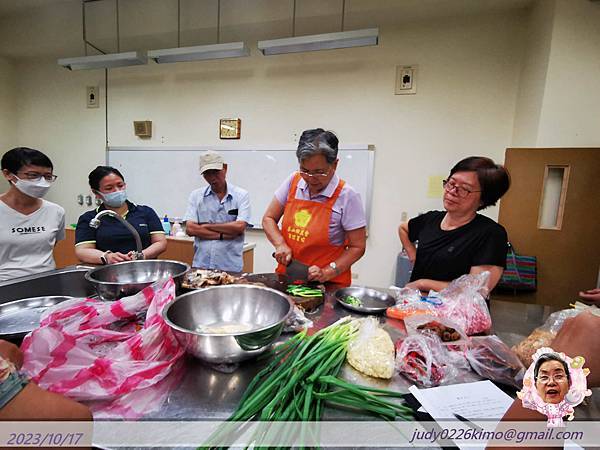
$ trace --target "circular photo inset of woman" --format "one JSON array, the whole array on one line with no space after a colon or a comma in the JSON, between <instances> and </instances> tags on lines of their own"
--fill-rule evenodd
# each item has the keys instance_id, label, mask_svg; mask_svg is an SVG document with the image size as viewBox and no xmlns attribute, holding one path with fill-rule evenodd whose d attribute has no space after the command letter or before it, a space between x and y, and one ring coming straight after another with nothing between
<instances>
[{"instance_id":1,"label":"circular photo inset of woman","mask_svg":"<svg viewBox=\"0 0 600 450\"><path fill-rule=\"evenodd\" d=\"M522 390L517 393L524 407L535 410L547 416L549 427L564 427L563 417L568 416L568 420L572 420L575 406L579 405L585 397L591 395L591 391L587 387L586 377L590 370L583 367L585 360L580 356L571 358L563 353L557 353L553 349L546 347L537 350L533 357L533 361L525 375Z\"/></svg>"}]
</instances>

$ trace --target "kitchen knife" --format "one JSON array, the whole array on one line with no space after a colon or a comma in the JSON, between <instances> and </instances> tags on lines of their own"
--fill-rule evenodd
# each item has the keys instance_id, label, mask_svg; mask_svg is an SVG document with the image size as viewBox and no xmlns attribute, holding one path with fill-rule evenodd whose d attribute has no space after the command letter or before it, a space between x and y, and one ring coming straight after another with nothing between
<instances>
[{"instance_id":1,"label":"kitchen knife","mask_svg":"<svg viewBox=\"0 0 600 450\"><path fill-rule=\"evenodd\" d=\"M292 259L290 263L286 266L286 273L292 282L292 283L300 281L304 282L308 282L308 270L309 266L302 263L295 259Z\"/></svg>"},{"instance_id":2,"label":"kitchen knife","mask_svg":"<svg viewBox=\"0 0 600 450\"><path fill-rule=\"evenodd\" d=\"M286 266L286 275L288 276L290 283L294 283L301 282L305 283L308 282L308 270L309 266L297 260L292 258L291 262ZM275 252L271 255L275 258Z\"/></svg>"}]
</instances>

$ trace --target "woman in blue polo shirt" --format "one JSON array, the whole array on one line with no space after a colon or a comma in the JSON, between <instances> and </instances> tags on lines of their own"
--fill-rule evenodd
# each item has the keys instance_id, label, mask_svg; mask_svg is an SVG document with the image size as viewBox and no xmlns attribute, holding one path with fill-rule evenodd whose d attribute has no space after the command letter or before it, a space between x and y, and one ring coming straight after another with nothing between
<instances>
[{"instance_id":1,"label":"woman in blue polo shirt","mask_svg":"<svg viewBox=\"0 0 600 450\"><path fill-rule=\"evenodd\" d=\"M137 230L141 239L144 259L154 259L166 249L167 243L160 219L151 207L140 205L136 205L127 200L126 185L123 175L115 168L108 166L98 166L89 175L89 183L93 193L102 203L97 209L89 211L80 216L76 229L75 248L76 255L83 263L100 264L108 264L132 260L136 249L134 236L123 224L113 217L103 217L99 228L95 229L89 226L91 219L99 212L105 209L109 209L119 214Z\"/></svg>"}]
</instances>

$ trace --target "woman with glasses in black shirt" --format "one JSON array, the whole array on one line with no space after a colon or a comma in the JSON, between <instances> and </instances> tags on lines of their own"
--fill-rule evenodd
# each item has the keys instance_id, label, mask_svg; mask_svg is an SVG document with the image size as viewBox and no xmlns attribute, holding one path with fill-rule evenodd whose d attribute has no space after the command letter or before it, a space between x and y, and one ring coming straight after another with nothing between
<instances>
[{"instance_id":1,"label":"woman with glasses in black shirt","mask_svg":"<svg viewBox=\"0 0 600 450\"><path fill-rule=\"evenodd\" d=\"M488 289L492 289L500 279L505 265L508 238L505 229L493 220L476 212L494 204L508 191L510 183L509 174L503 166L495 164L491 159L484 157L469 157L462 160L453 167L448 178L444 183L443 203L445 211L430 211L401 224L399 228L399 236L404 248L414 265L410 281L407 286L426 292L432 289L438 291L444 288L453 280L465 274L474 274L489 271Z\"/></svg>"}]
</instances>

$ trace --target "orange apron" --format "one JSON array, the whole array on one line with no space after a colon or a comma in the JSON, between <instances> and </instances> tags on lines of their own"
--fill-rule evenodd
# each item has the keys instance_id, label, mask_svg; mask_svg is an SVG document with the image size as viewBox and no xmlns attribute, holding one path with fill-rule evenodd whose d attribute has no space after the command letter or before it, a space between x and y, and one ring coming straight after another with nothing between
<instances>
[{"instance_id":1,"label":"orange apron","mask_svg":"<svg viewBox=\"0 0 600 450\"><path fill-rule=\"evenodd\" d=\"M314 265L321 267L327 267L329 263L334 261L345 252L345 245L338 246L330 243L329 236L329 225L333 207L346 183L341 179L332 196L324 203L294 198L301 176L297 174L292 181L284 211L281 232L286 243L292 251L293 258L309 266ZM350 287L351 281L351 273L349 269L328 281ZM278 264L276 273L285 273L285 265Z\"/></svg>"}]
</instances>

